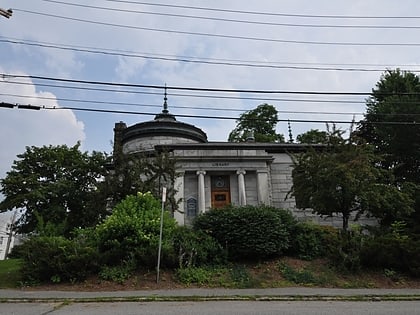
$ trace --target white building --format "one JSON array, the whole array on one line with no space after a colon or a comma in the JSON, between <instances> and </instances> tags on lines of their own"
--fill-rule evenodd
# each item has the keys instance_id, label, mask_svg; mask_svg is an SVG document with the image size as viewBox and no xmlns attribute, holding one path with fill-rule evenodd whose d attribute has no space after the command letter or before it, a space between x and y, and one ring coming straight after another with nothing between
<instances>
[{"instance_id":1,"label":"white building","mask_svg":"<svg viewBox=\"0 0 420 315\"><path fill-rule=\"evenodd\" d=\"M309 210L304 211L296 208L295 200L288 195L292 185L292 172L293 164L291 155L307 149L308 145L284 143L258 143L250 141L241 143L223 142L208 142L206 134L200 129L195 126L177 121L174 115L168 112L165 98L164 108L161 114L156 115L155 120L143 122L127 127L125 123L121 122L115 124L114 133L114 153L121 149L124 154L156 152L171 152L176 161L177 170L180 174L175 183L176 197L179 202L179 210L174 215L179 224L189 224L194 217L212 208L219 208L228 204L241 205L253 205L264 204L278 208L289 209L299 219L316 221L320 223L338 226L342 226L342 219L338 217L323 219L315 215Z\"/></svg>"},{"instance_id":2,"label":"white building","mask_svg":"<svg viewBox=\"0 0 420 315\"><path fill-rule=\"evenodd\" d=\"M5 212L7 213L0 213L0 260L4 260L7 256L6 253L11 251L14 245L15 238L15 234L11 232L11 229L14 217L14 214L10 212Z\"/></svg>"}]
</instances>

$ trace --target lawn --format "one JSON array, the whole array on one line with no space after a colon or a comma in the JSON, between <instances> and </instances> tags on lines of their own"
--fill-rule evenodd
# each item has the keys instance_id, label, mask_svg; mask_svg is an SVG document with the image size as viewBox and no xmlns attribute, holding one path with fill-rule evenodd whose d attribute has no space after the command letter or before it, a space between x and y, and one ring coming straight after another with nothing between
<instances>
[{"instance_id":1,"label":"lawn","mask_svg":"<svg viewBox=\"0 0 420 315\"><path fill-rule=\"evenodd\" d=\"M21 260L17 259L9 259L5 260L0 260L0 288L14 288L19 286L21 282L21 273L20 275Z\"/></svg>"}]
</instances>

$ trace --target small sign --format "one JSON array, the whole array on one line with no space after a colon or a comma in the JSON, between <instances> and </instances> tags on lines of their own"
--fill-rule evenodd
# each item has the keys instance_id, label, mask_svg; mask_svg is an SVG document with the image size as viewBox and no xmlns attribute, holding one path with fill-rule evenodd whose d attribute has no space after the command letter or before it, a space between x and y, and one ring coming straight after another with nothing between
<instances>
[{"instance_id":1,"label":"small sign","mask_svg":"<svg viewBox=\"0 0 420 315\"><path fill-rule=\"evenodd\" d=\"M187 209L187 216L190 217L195 217L197 214L197 200L195 198L191 197L192 198L187 199L186 205Z\"/></svg>"},{"instance_id":2,"label":"small sign","mask_svg":"<svg viewBox=\"0 0 420 315\"><path fill-rule=\"evenodd\" d=\"M163 187L162 194L162 201L163 203L166 202L166 196L167 188L165 187Z\"/></svg>"}]
</instances>

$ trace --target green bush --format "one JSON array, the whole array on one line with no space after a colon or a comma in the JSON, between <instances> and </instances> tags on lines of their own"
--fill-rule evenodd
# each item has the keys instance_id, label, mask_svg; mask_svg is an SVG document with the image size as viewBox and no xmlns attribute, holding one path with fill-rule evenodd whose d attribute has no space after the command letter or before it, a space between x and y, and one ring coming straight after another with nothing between
<instances>
[{"instance_id":1,"label":"green bush","mask_svg":"<svg viewBox=\"0 0 420 315\"><path fill-rule=\"evenodd\" d=\"M211 283L213 278L214 270L209 268L203 267L189 267L187 268L181 268L177 269L175 276L181 283L189 285L192 284L196 284L200 285L209 284Z\"/></svg>"},{"instance_id":2,"label":"green bush","mask_svg":"<svg viewBox=\"0 0 420 315\"><path fill-rule=\"evenodd\" d=\"M46 282L77 281L83 280L89 275L98 271L98 254L97 249L79 239L68 239L58 236L39 236L31 238L19 247L19 256L23 259L22 266L23 283L32 284Z\"/></svg>"},{"instance_id":3,"label":"green bush","mask_svg":"<svg viewBox=\"0 0 420 315\"><path fill-rule=\"evenodd\" d=\"M368 239L364 245L361 254L361 260L363 265L369 268L376 269L382 269L397 270L418 277L420 276L420 240L413 237L402 239L398 239L391 233L385 233L387 234L373 236Z\"/></svg>"},{"instance_id":4,"label":"green bush","mask_svg":"<svg viewBox=\"0 0 420 315\"><path fill-rule=\"evenodd\" d=\"M320 257L324 257L331 252L331 245L338 242L333 242L332 240L337 238L337 230L331 227L322 226L309 222L301 222L296 224L292 232L290 249L288 253L301 259L310 260Z\"/></svg>"},{"instance_id":5,"label":"green bush","mask_svg":"<svg viewBox=\"0 0 420 315\"><path fill-rule=\"evenodd\" d=\"M178 267L183 268L194 267L208 265L218 265L226 262L226 253L220 244L215 239L201 231L195 230L185 226L180 226L175 229L173 238L174 246L174 251L177 255L178 259Z\"/></svg>"},{"instance_id":6,"label":"green bush","mask_svg":"<svg viewBox=\"0 0 420 315\"><path fill-rule=\"evenodd\" d=\"M111 215L101 224L97 226L98 244L100 252L103 258L103 264L111 266L119 266L125 261L133 259L140 265L148 267L156 267L160 229L161 203L149 193L139 193L135 196L128 196L118 204L115 207ZM173 260L172 234L177 222L165 210L163 222L162 264L169 260Z\"/></svg>"},{"instance_id":7,"label":"green bush","mask_svg":"<svg viewBox=\"0 0 420 315\"><path fill-rule=\"evenodd\" d=\"M331 262L340 270L346 272L356 272L360 271L362 267L361 256L361 252L365 241L367 236L363 234L361 229L356 229L354 230L344 231L340 231L337 235L336 242L331 248L329 255Z\"/></svg>"},{"instance_id":8,"label":"green bush","mask_svg":"<svg viewBox=\"0 0 420 315\"><path fill-rule=\"evenodd\" d=\"M287 211L266 206L250 206L238 207L230 206L222 209L213 209L197 217L193 224L194 229L202 231L215 238L227 250L229 259L246 259L257 260L280 255L290 246L290 236L291 222L294 222L292 215Z\"/></svg>"}]
</instances>

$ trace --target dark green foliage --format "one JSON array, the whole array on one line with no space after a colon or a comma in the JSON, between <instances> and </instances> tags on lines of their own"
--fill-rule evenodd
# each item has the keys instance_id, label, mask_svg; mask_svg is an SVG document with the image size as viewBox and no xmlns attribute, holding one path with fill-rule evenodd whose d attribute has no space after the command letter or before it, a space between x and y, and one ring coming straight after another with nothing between
<instances>
[{"instance_id":1,"label":"dark green foliage","mask_svg":"<svg viewBox=\"0 0 420 315\"><path fill-rule=\"evenodd\" d=\"M413 121L419 123L420 107L420 78L415 73L408 72L398 70L389 70L384 73L372 91L372 95L367 101L367 112L364 119L359 127L359 132L361 136L374 146L377 152L385 155L381 163L384 168L392 170L397 179L404 181L411 181L416 183L420 183L420 125L411 124ZM374 122L409 122L404 124L378 124Z\"/></svg>"},{"instance_id":2,"label":"dark green foliage","mask_svg":"<svg viewBox=\"0 0 420 315\"><path fill-rule=\"evenodd\" d=\"M309 208L321 216L332 216L336 214L341 214L343 219L343 231L348 228L350 214L354 212L357 220L362 214L371 214L382 220L386 220L395 213L410 214L413 210L413 201L409 194L394 182L392 175L387 171L376 167L378 157L374 154L371 146L361 143L356 143L357 139L352 136L348 139L342 139L340 130L332 130L329 136L329 142L325 149L317 151L311 148L306 152L295 157L295 166L292 172L293 180L292 194L296 199L296 205L300 208Z\"/></svg>"},{"instance_id":3,"label":"dark green foliage","mask_svg":"<svg viewBox=\"0 0 420 315\"><path fill-rule=\"evenodd\" d=\"M62 146L27 147L25 153L18 155L12 166L12 170L8 172L6 177L0 181L1 185L0 192L6 197L0 204L0 211L7 211L15 208L22 209L22 214L17 223L18 232L29 233L35 231L39 225L39 219L42 219L42 225L62 225L59 232L67 235L75 228L93 226L97 223L103 214L104 206L101 207L101 200L97 199L97 193L98 181L106 172L104 165L106 158L102 153L94 152L90 155L79 151L80 143L72 147Z\"/></svg>"},{"instance_id":4,"label":"dark green foliage","mask_svg":"<svg viewBox=\"0 0 420 315\"><path fill-rule=\"evenodd\" d=\"M291 240L291 247L289 253L301 259L308 260L312 260L312 259L326 256L331 250L331 239L338 233L334 228L322 226L309 222L302 222L297 224L293 230Z\"/></svg>"},{"instance_id":5,"label":"dark green foliage","mask_svg":"<svg viewBox=\"0 0 420 315\"><path fill-rule=\"evenodd\" d=\"M227 249L229 259L250 259L254 260L263 259L268 257L281 255L290 245L290 228L289 223L294 221L291 214L287 211L266 206L251 206L237 207L231 206L221 209L213 209L197 217L194 223L194 228L202 231L212 236Z\"/></svg>"},{"instance_id":6,"label":"dark green foliage","mask_svg":"<svg viewBox=\"0 0 420 315\"><path fill-rule=\"evenodd\" d=\"M156 266L158 249L160 228L161 206L160 202L153 197L150 193L139 193L134 196L128 196L114 208L113 213L101 224L97 228L99 250L103 258L103 262L107 265L113 266L120 265L125 261L132 259L136 261L138 265L150 267ZM163 232L162 257L173 257L172 237L173 231L176 225L175 221L166 210L165 210L163 224Z\"/></svg>"},{"instance_id":7,"label":"dark green foliage","mask_svg":"<svg viewBox=\"0 0 420 315\"><path fill-rule=\"evenodd\" d=\"M220 244L212 237L200 230L192 230L191 228L184 226L176 228L173 235L174 251L178 258L178 264L179 268L185 268L209 265L218 265L226 262L226 253Z\"/></svg>"},{"instance_id":8,"label":"dark green foliage","mask_svg":"<svg viewBox=\"0 0 420 315\"><path fill-rule=\"evenodd\" d=\"M123 262L121 265L117 266L103 266L100 271L99 274L99 278L103 280L116 282L117 283L122 284L131 276L134 271L136 266L133 262Z\"/></svg>"},{"instance_id":9,"label":"dark green foliage","mask_svg":"<svg viewBox=\"0 0 420 315\"><path fill-rule=\"evenodd\" d=\"M280 264L279 268L284 278L289 281L296 284L314 284L318 281L317 280L313 273L309 270L305 269L297 270L293 268L286 264Z\"/></svg>"},{"instance_id":10,"label":"dark green foliage","mask_svg":"<svg viewBox=\"0 0 420 315\"><path fill-rule=\"evenodd\" d=\"M90 246L89 244L78 238L70 240L59 236L40 236L31 238L21 245L18 250L19 256L23 261L22 268L23 281L28 284L33 284L46 282L77 281L83 280L89 275L95 273L98 269L98 253L95 247Z\"/></svg>"},{"instance_id":11,"label":"dark green foliage","mask_svg":"<svg viewBox=\"0 0 420 315\"><path fill-rule=\"evenodd\" d=\"M234 288L253 288L257 286L258 286L257 282L252 276L244 265L234 265L230 270L230 276L232 280Z\"/></svg>"},{"instance_id":12,"label":"dark green foliage","mask_svg":"<svg viewBox=\"0 0 420 315\"><path fill-rule=\"evenodd\" d=\"M391 225L390 230L385 232L381 231L378 233L366 238L366 241L361 252L361 258L363 265L370 268L391 269L397 270L418 277L420 276L420 235L408 234L404 223L400 222L396 222Z\"/></svg>"},{"instance_id":13,"label":"dark green foliage","mask_svg":"<svg viewBox=\"0 0 420 315\"><path fill-rule=\"evenodd\" d=\"M302 134L298 135L296 139L298 143L307 144L327 144L329 140L328 141L329 134L325 131L321 131L317 129L312 129Z\"/></svg>"},{"instance_id":14,"label":"dark green foliage","mask_svg":"<svg viewBox=\"0 0 420 315\"><path fill-rule=\"evenodd\" d=\"M284 142L284 136L276 133L276 127L278 120L276 108L272 105L266 104L261 104L256 108L241 114L236 127L229 135L228 141L233 142L245 142L249 137L253 137L256 142Z\"/></svg>"},{"instance_id":15,"label":"dark green foliage","mask_svg":"<svg viewBox=\"0 0 420 315\"><path fill-rule=\"evenodd\" d=\"M134 195L138 192L151 192L153 196L160 196L162 191L163 186L167 186L167 204L172 212L178 208L174 196L176 192L173 186L175 179L178 176L175 165L176 161L168 152L161 152L155 155L129 154L124 154L121 152L114 152L112 170L100 185L100 194L103 199L111 202L108 206L113 207L129 195Z\"/></svg>"},{"instance_id":16,"label":"dark green foliage","mask_svg":"<svg viewBox=\"0 0 420 315\"><path fill-rule=\"evenodd\" d=\"M331 262L335 267L344 272L359 272L362 268L361 257L361 253L366 236L362 232L361 228L357 228L353 230L344 231L340 231L337 235L336 243L331 246L331 251L329 254L329 258Z\"/></svg>"},{"instance_id":17,"label":"dark green foliage","mask_svg":"<svg viewBox=\"0 0 420 315\"><path fill-rule=\"evenodd\" d=\"M178 280L182 283L187 285L194 284L203 285L211 283L214 277L215 272L213 268L203 267L190 267L186 268L181 268L177 269L175 275Z\"/></svg>"}]
</instances>

